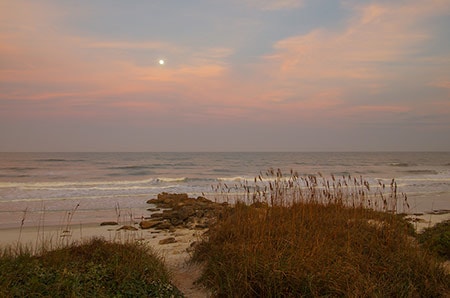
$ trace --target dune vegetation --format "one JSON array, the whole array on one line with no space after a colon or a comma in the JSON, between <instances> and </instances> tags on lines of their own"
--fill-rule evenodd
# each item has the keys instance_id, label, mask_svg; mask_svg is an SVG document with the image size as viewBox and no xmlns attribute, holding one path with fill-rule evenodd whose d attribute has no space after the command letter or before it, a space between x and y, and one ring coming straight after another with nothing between
<instances>
[{"instance_id":1,"label":"dune vegetation","mask_svg":"<svg viewBox=\"0 0 450 298\"><path fill-rule=\"evenodd\" d=\"M88 242L76 244L76 243L52 250L40 251L37 255L35 250L31 250L24 247L3 249L0 256L0 297L182 297L181 293L170 282L170 275L161 258L148 246L135 242L116 243L98 239L92 239Z\"/></svg>"},{"instance_id":2,"label":"dune vegetation","mask_svg":"<svg viewBox=\"0 0 450 298\"><path fill-rule=\"evenodd\" d=\"M228 210L209 232L193 256L193 261L204 264L204 272L200 281L210 288L219 297L314 297L318 296L363 297L436 297L449 295L450 278L439 261L426 249L416 241L414 229L399 213L399 208L409 208L406 195L398 193L395 181L386 186L381 182L374 188L362 178L343 177L326 179L321 174L302 177L293 172L287 178L279 171L271 170L264 174L259 175L251 186L247 183L233 186L221 185L215 188L220 195L237 196L235 207Z\"/></svg>"},{"instance_id":3,"label":"dune vegetation","mask_svg":"<svg viewBox=\"0 0 450 298\"><path fill-rule=\"evenodd\" d=\"M441 222L432 227L426 228L423 232L418 235L418 239L421 244L434 253L440 258L446 260L450 260L450 219L445 221Z\"/></svg>"}]
</instances>

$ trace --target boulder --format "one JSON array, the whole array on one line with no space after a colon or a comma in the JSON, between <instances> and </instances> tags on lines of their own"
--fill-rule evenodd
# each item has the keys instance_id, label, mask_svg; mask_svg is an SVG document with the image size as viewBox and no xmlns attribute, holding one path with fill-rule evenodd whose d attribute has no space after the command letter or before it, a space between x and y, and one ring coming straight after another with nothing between
<instances>
[{"instance_id":1,"label":"boulder","mask_svg":"<svg viewBox=\"0 0 450 298\"><path fill-rule=\"evenodd\" d=\"M138 229L136 227L128 225L125 225L120 228L116 230L124 230L133 231L137 231Z\"/></svg>"},{"instance_id":2,"label":"boulder","mask_svg":"<svg viewBox=\"0 0 450 298\"><path fill-rule=\"evenodd\" d=\"M185 222L180 219L173 217L175 218L171 218L170 221L173 226L180 226L184 224L184 223Z\"/></svg>"},{"instance_id":3,"label":"boulder","mask_svg":"<svg viewBox=\"0 0 450 298\"><path fill-rule=\"evenodd\" d=\"M99 225L102 226L109 226L118 225L118 222L112 221L106 221L108 222L103 222Z\"/></svg>"},{"instance_id":4,"label":"boulder","mask_svg":"<svg viewBox=\"0 0 450 298\"><path fill-rule=\"evenodd\" d=\"M164 220L164 222L154 226L155 229L174 229L174 227L182 226L194 229L205 228L209 227L211 223L215 222L215 219L220 216L225 209L229 208L227 204L221 204L213 202L202 196L195 198L191 198L185 193L180 194L160 193L157 197L146 202L152 204L159 208L167 209L159 213L152 213L149 218L154 219L158 218Z\"/></svg>"},{"instance_id":5,"label":"boulder","mask_svg":"<svg viewBox=\"0 0 450 298\"><path fill-rule=\"evenodd\" d=\"M190 217L196 214L196 212L194 208L190 206L184 206L178 209L178 218L183 221L187 220Z\"/></svg>"},{"instance_id":6,"label":"boulder","mask_svg":"<svg viewBox=\"0 0 450 298\"><path fill-rule=\"evenodd\" d=\"M162 239L159 241L159 244L163 245L166 244L176 243L177 242L175 238L173 237L170 237Z\"/></svg>"},{"instance_id":7,"label":"boulder","mask_svg":"<svg viewBox=\"0 0 450 298\"><path fill-rule=\"evenodd\" d=\"M161 221L155 220L144 220L140 222L139 225L141 229L148 229L153 228L162 223Z\"/></svg>"},{"instance_id":8,"label":"boulder","mask_svg":"<svg viewBox=\"0 0 450 298\"><path fill-rule=\"evenodd\" d=\"M173 227L171 223L169 222L161 222L159 225L155 226L155 229L162 230L171 230Z\"/></svg>"},{"instance_id":9,"label":"boulder","mask_svg":"<svg viewBox=\"0 0 450 298\"><path fill-rule=\"evenodd\" d=\"M147 211L154 212L158 212L162 210L159 208L148 208Z\"/></svg>"},{"instance_id":10,"label":"boulder","mask_svg":"<svg viewBox=\"0 0 450 298\"><path fill-rule=\"evenodd\" d=\"M163 218L163 213L154 213L149 217L154 218Z\"/></svg>"}]
</instances>

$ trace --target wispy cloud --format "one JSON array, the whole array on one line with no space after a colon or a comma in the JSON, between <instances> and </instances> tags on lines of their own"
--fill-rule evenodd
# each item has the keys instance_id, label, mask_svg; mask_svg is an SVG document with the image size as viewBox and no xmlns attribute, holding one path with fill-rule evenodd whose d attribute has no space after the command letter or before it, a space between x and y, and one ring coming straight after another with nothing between
<instances>
[{"instance_id":1,"label":"wispy cloud","mask_svg":"<svg viewBox=\"0 0 450 298\"><path fill-rule=\"evenodd\" d=\"M450 89L450 79L446 78L441 78L443 79L438 79L434 81L429 83L430 86L433 86L441 88Z\"/></svg>"},{"instance_id":2,"label":"wispy cloud","mask_svg":"<svg viewBox=\"0 0 450 298\"><path fill-rule=\"evenodd\" d=\"M274 45L275 53L264 58L279 65L280 73L287 76L323 78L340 78L363 79L384 76L381 72L379 65L383 63L411 59L413 54L419 51L417 46L427 40L429 36L425 30L417 31L409 27L412 16L404 15L402 7L386 7L372 5L357 10L359 14L351 20L345 30L339 32L323 29L317 29L305 35L294 36L280 41Z\"/></svg>"},{"instance_id":3,"label":"wispy cloud","mask_svg":"<svg viewBox=\"0 0 450 298\"><path fill-rule=\"evenodd\" d=\"M306 34L294 36L276 42L273 47L273 52L263 57L264 72L271 80L270 84L273 94L275 89L283 90L277 94L286 94L286 97L278 97L277 101L292 101L292 95L297 93L297 100L306 104L310 98L320 98L325 102L345 101L347 106L361 106L358 112L391 111L398 112L406 110L406 107L395 104L389 107L385 101L378 106L366 105L364 94L380 94L388 91L393 82L402 81L416 62L423 55L422 48L434 36L426 27L420 26L429 16L445 14L450 11L450 4L443 1L434 1L434 5L420 1L396 3L396 2L382 4L356 5L351 8L355 12L343 29L315 29ZM439 81L440 86L446 86L445 82ZM339 88L339 93L331 92ZM389 66L394 63L395 69ZM417 83L427 84L419 81Z\"/></svg>"}]
</instances>

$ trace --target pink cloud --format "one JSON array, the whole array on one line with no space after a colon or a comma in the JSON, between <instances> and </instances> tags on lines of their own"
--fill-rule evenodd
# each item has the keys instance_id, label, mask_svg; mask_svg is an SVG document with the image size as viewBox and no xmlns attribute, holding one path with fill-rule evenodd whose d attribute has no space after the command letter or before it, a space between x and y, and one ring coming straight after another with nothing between
<instances>
[{"instance_id":1,"label":"pink cloud","mask_svg":"<svg viewBox=\"0 0 450 298\"><path fill-rule=\"evenodd\" d=\"M397 105L362 105L352 108L353 112L360 113L358 112L367 113L376 113L380 112L385 113L406 113L411 111L411 108L407 106Z\"/></svg>"},{"instance_id":2,"label":"pink cloud","mask_svg":"<svg viewBox=\"0 0 450 298\"><path fill-rule=\"evenodd\" d=\"M418 24L430 16L450 12L450 3L446 1L410 1L401 3L395 2L380 4L358 5L353 7L354 15L343 29L332 30L328 29L316 29L304 35L293 36L276 42L273 47L273 52L263 57L258 70L268 78L266 84L260 88L260 97L263 102L284 102L291 107L291 114L295 109L299 112L321 110L326 114L336 117L346 114L350 111L359 117L365 114L378 113L406 113L418 108L407 102L403 104L399 102L374 104L366 104L366 96L382 94L393 82L402 80L405 75L409 75L407 67L415 65L419 48L433 37L432 33ZM402 69L385 67L392 63L400 63L406 66ZM438 75L435 69L429 68L430 75Z\"/></svg>"},{"instance_id":3,"label":"pink cloud","mask_svg":"<svg viewBox=\"0 0 450 298\"><path fill-rule=\"evenodd\" d=\"M146 68L138 68L135 72L137 75L136 79L140 80L153 81L163 81L185 83L192 81L196 78L209 78L221 76L228 69L222 65L218 64L205 64L203 65L180 65L179 67L170 69L170 68L165 69L161 68L150 67Z\"/></svg>"},{"instance_id":4,"label":"pink cloud","mask_svg":"<svg viewBox=\"0 0 450 298\"><path fill-rule=\"evenodd\" d=\"M446 78L441 78L443 79L438 79L434 81L429 83L430 86L432 86L446 89L450 89L450 79Z\"/></svg>"},{"instance_id":5,"label":"pink cloud","mask_svg":"<svg viewBox=\"0 0 450 298\"><path fill-rule=\"evenodd\" d=\"M218 47L207 48L193 47L185 47L155 40L133 42L125 40L98 40L73 36L53 26L53 22L65 14L52 7L45 7L45 5L34 5L26 6L19 2L7 4L8 11L0 12L0 24L8 24L3 27L11 30L0 30L0 55L6 62L0 72L0 79L3 83L20 84L24 87L17 89L4 90L0 100L56 101L61 110L65 104L69 106L79 101L90 101L113 107L155 107L159 98L177 95L193 100L203 96L210 99L209 93L221 88L219 81L227 74L227 65L222 61L234 51L230 48ZM134 49L151 51L155 50L169 56L169 63L162 67L157 64L159 57L154 55L155 65L139 65L125 51ZM119 104L111 102L107 99L120 97L126 99L140 97L138 101L125 101ZM181 64L170 60L170 56L183 57Z\"/></svg>"},{"instance_id":6,"label":"pink cloud","mask_svg":"<svg viewBox=\"0 0 450 298\"><path fill-rule=\"evenodd\" d=\"M429 36L425 31L412 30L411 26L414 22L416 16L405 14L404 7L373 5L355 10L359 13L349 23L346 29L337 32L323 29L317 29L305 35L295 36L279 41L274 45L275 53L264 57L267 61L279 66L279 74L288 77L321 79L330 78L369 79L380 78L386 75L377 67L377 63L396 61L407 59L410 54L414 53L417 45L426 41Z\"/></svg>"},{"instance_id":7,"label":"pink cloud","mask_svg":"<svg viewBox=\"0 0 450 298\"><path fill-rule=\"evenodd\" d=\"M248 77L236 76L226 59L235 52L232 47L202 47L195 45L189 47L155 40L139 41L95 39L72 36L52 26L53 19L63 16L51 8L48 19L45 7L35 10L21 9L21 13L13 17L3 12L2 16L15 30L0 31L0 57L7 57L7 67L0 70L0 81L7 83L20 83L25 86L21 90L5 91L2 96L11 100L50 101L64 113L89 113L85 111L71 110L72 106L84 105L99 109L91 112L92 117L115 113L141 112L153 115L170 114L175 106L190 120L210 119L255 119L259 121L289 118L317 118L314 113L318 112L327 117L337 117L351 111L356 114L385 113L400 113L408 111L407 105L381 103L377 106L367 104L361 94L380 94L389 82L403 74L385 69L382 64L398 61L405 63L413 62L410 57L419 46L431 37L426 28L417 27L417 21L435 13L449 10L448 1L415 1L404 4L362 5L353 8L355 14L342 30L316 29L304 35L293 36L276 42L273 47L273 52L262 57L258 65L247 65L251 73ZM163 66L156 64L158 56L151 56L155 64L142 64L127 55L127 50L136 50L163 53L168 56L168 63ZM277 9L301 6L302 1L253 1L254 5L267 9ZM443 86L448 86L448 81L434 81Z\"/></svg>"}]
</instances>

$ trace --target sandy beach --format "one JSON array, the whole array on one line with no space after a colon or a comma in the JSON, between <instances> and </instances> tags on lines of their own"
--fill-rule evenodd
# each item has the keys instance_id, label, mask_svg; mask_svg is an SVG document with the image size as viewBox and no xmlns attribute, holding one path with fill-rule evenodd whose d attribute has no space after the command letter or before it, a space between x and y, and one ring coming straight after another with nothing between
<instances>
[{"instance_id":1,"label":"sandy beach","mask_svg":"<svg viewBox=\"0 0 450 298\"><path fill-rule=\"evenodd\" d=\"M15 245L19 242L24 245L32 247L40 246L44 243L50 243L53 245L83 241L88 240L94 237L100 237L110 241L126 241L131 240L144 241L163 254L167 259L171 259L171 255L184 254L186 250L193 242L198 241L204 230L194 230L179 228L172 232L152 229L144 230L139 228L138 224L132 225L103 225L91 223L92 224L84 224L65 226L50 226L14 228L8 228L0 229L0 247ZM421 232L425 229L433 226L438 223L446 220L450 220L450 213L438 214L429 214L425 213L416 215L408 215L407 219L411 221L417 232ZM167 244L160 244L159 241L171 237L175 238L176 242Z\"/></svg>"},{"instance_id":2,"label":"sandy beach","mask_svg":"<svg viewBox=\"0 0 450 298\"><path fill-rule=\"evenodd\" d=\"M417 232L421 233L424 229L432 227L438 223L443 221L450 220L450 212L446 212L448 213L436 214L431 213L427 214L428 213L417 215L408 215L407 217L412 223Z\"/></svg>"},{"instance_id":3,"label":"sandy beach","mask_svg":"<svg viewBox=\"0 0 450 298\"><path fill-rule=\"evenodd\" d=\"M15 245L19 242L24 245L35 247L45 242L55 244L68 242L72 243L91 239L93 237L100 237L110 241L122 241L133 240L144 241L162 252L166 254L172 252L176 254L181 250L185 250L190 244L199 239L204 230L194 230L179 228L172 232L152 229L144 230L139 228L138 224L130 225L103 225L91 223L66 226L50 226L14 228L0 228L0 247L4 247L10 245ZM450 212L448 213L438 214L428 213L413 215L409 215L406 217L413 225L418 233L422 232L425 229L433 226L438 223L446 220L450 220ZM176 240L176 245L172 244L168 244L160 245L159 241L173 236Z\"/></svg>"}]
</instances>

